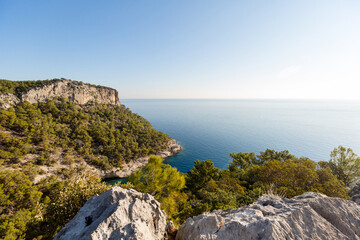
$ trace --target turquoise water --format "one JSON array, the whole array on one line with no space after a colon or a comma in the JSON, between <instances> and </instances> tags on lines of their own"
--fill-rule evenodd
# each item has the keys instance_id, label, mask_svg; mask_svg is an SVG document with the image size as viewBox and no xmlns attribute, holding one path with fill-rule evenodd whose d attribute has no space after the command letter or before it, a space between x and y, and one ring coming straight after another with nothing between
<instances>
[{"instance_id":1,"label":"turquoise water","mask_svg":"<svg viewBox=\"0 0 360 240\"><path fill-rule=\"evenodd\" d=\"M155 128L168 134L180 142L184 148L178 155L168 158L167 162L181 171L186 172L191 169L195 160L211 159L218 168L226 168L230 160L229 152L253 152L258 153L268 148L278 150L288 150L293 154L299 157L304 156L316 161L329 160L330 151L339 145L350 147L360 156L360 101L310 101L260 100L124 100L121 102L134 112L148 119Z\"/></svg>"},{"instance_id":2,"label":"turquoise water","mask_svg":"<svg viewBox=\"0 0 360 240\"><path fill-rule=\"evenodd\" d=\"M119 183L123 184L127 182L127 178L116 178L112 179L108 179L107 178L106 183L113 186L118 183Z\"/></svg>"}]
</instances>

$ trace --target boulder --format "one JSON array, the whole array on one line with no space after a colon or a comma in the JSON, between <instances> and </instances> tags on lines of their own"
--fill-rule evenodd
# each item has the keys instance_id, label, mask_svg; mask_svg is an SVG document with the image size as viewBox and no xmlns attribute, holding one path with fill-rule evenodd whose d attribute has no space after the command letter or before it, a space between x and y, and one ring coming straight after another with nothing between
<instances>
[{"instance_id":1,"label":"boulder","mask_svg":"<svg viewBox=\"0 0 360 240\"><path fill-rule=\"evenodd\" d=\"M180 226L176 236L176 240L201 239L219 239L223 240L240 239L353 239L351 240L360 239L360 206L353 201L337 198L333 198L317 193L308 192L290 199L285 199L272 195L264 195L256 202L248 206L237 209L219 210L210 213L206 213L190 218Z\"/></svg>"},{"instance_id":2,"label":"boulder","mask_svg":"<svg viewBox=\"0 0 360 240\"><path fill-rule=\"evenodd\" d=\"M118 187L114 187L99 196L95 196L87 201L74 218L55 236L54 240L72 240L91 239L95 240L116 239L145 239L150 240L163 239L166 231L166 215L160 208L160 204L151 195L140 193L132 189L128 190Z\"/></svg>"},{"instance_id":3,"label":"boulder","mask_svg":"<svg viewBox=\"0 0 360 240\"><path fill-rule=\"evenodd\" d=\"M354 187L349 191L349 196L350 196L352 201L357 202L355 203L360 204L360 182L359 182L357 183L356 183Z\"/></svg>"}]
</instances>

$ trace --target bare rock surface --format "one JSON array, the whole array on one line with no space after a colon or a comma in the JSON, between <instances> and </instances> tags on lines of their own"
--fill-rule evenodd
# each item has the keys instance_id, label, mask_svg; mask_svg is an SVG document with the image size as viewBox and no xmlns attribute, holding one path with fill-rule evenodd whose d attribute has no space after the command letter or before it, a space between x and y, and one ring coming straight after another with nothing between
<instances>
[{"instance_id":1,"label":"bare rock surface","mask_svg":"<svg viewBox=\"0 0 360 240\"><path fill-rule=\"evenodd\" d=\"M349 191L349 196L350 196L352 201L357 202L355 203L360 204L360 182L357 182L353 188Z\"/></svg>"},{"instance_id":2,"label":"bare rock surface","mask_svg":"<svg viewBox=\"0 0 360 240\"><path fill-rule=\"evenodd\" d=\"M279 197L267 195L260 197L258 201L248 206L237 209L231 209L202 214L189 219L179 227L176 237L177 240L200 239L219 239L223 240L238 239L353 239L351 240L360 239L360 206L353 201L337 198L333 198L317 193L308 192L290 199L282 199Z\"/></svg>"},{"instance_id":3,"label":"bare rock surface","mask_svg":"<svg viewBox=\"0 0 360 240\"><path fill-rule=\"evenodd\" d=\"M7 94L0 94L0 104L1 108L6 109L10 108L10 107L15 105L21 102L20 101L15 95L14 95L10 93L5 93Z\"/></svg>"},{"instance_id":4,"label":"bare rock surface","mask_svg":"<svg viewBox=\"0 0 360 240\"><path fill-rule=\"evenodd\" d=\"M111 88L91 85L80 82L64 79L59 79L47 84L45 84L40 87L36 87L32 88L27 91L22 93L18 93L18 96L10 93L0 95L0 104L2 108L6 109L21 102L27 101L31 103L31 104L36 103L44 102L49 99L54 99L58 97L65 98L74 103L82 105L91 102L102 104L120 105L119 97L117 90Z\"/></svg>"},{"instance_id":5,"label":"bare rock surface","mask_svg":"<svg viewBox=\"0 0 360 240\"><path fill-rule=\"evenodd\" d=\"M160 209L160 205L151 195L140 193L132 189L128 190L118 187L114 187L99 196L95 196L86 202L86 204L82 207L74 218L55 236L54 240L75 240L90 239L94 240L117 239L144 239L148 240L163 239L165 234L166 226L166 214Z\"/></svg>"}]
</instances>

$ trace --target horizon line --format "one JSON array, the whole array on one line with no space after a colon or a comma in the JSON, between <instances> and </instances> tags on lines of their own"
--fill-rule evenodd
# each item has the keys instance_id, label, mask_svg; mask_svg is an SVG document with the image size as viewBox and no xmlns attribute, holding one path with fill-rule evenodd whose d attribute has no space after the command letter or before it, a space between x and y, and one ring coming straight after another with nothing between
<instances>
[{"instance_id":1,"label":"horizon line","mask_svg":"<svg viewBox=\"0 0 360 240\"><path fill-rule=\"evenodd\" d=\"M291 100L298 101L298 100L303 101L360 101L360 98L122 98L119 100L264 100L287 101Z\"/></svg>"}]
</instances>

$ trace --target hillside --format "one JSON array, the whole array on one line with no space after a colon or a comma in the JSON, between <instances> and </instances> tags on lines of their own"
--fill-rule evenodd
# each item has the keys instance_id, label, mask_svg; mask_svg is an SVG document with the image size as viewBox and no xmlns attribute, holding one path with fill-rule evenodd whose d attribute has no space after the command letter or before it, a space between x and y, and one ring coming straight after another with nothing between
<instances>
[{"instance_id":1,"label":"hillside","mask_svg":"<svg viewBox=\"0 0 360 240\"><path fill-rule=\"evenodd\" d=\"M3 108L0 113L0 164L10 169L27 169L35 182L46 176L57 175L64 179L70 174L72 168L89 168L96 169L101 177L107 176L116 177L112 172L117 172L121 175L121 171L134 165L138 168L146 164L146 156L159 153L170 148L170 143L174 146L174 141L167 135L154 129L148 121L140 116L133 113L119 102L118 93L115 89L91 85L63 79L56 79L47 81L28 81L24 82L0 81L0 97L3 101ZM138 158L142 160L142 165L137 163ZM131 170L127 170L127 174L131 174Z\"/></svg>"}]
</instances>

